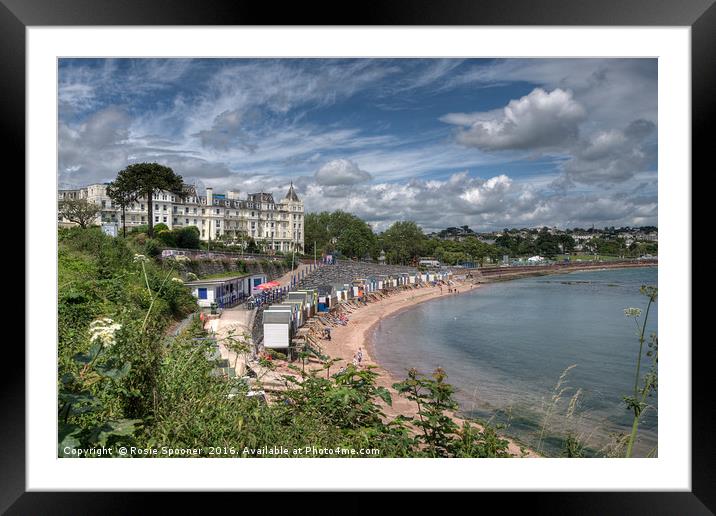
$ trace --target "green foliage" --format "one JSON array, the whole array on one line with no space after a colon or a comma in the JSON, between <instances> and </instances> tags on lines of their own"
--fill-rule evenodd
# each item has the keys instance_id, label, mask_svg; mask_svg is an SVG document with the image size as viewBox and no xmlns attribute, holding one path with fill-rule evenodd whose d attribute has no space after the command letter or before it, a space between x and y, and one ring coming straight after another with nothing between
<instances>
[{"instance_id":1,"label":"green foliage","mask_svg":"<svg viewBox=\"0 0 716 516\"><path fill-rule=\"evenodd\" d=\"M444 376L429 381L420 389L421 419L387 417L383 408L393 403L389 391L376 383L377 373L370 368L349 367L331 375L335 361L323 356L324 369L294 368L297 377L285 375L286 389L268 405L249 394L247 380L216 375L217 364L212 358L215 344L195 317L177 338L164 337L169 323L189 313L196 303L181 283L172 279L175 273L170 264L152 260L137 252L133 239L113 239L95 229L60 230L59 263L59 300L60 332L58 374L59 455L71 454L73 449L106 445L147 447L202 448L206 457L209 445L223 447L220 456L240 456L244 448L280 445L290 449L314 446L318 448L379 449L381 457L506 456L506 444L490 427L456 426L448 413L456 407ZM239 355L251 352L248 336L229 333L222 344ZM259 360L264 367L272 369L286 356L274 353Z\"/></svg>"},{"instance_id":2,"label":"green foliage","mask_svg":"<svg viewBox=\"0 0 716 516\"><path fill-rule=\"evenodd\" d=\"M394 264L408 264L416 261L424 252L426 242L426 238L421 228L414 221L399 221L394 223L384 232L380 235L379 239L380 247L386 251L386 262Z\"/></svg>"},{"instance_id":3,"label":"green foliage","mask_svg":"<svg viewBox=\"0 0 716 516\"><path fill-rule=\"evenodd\" d=\"M446 382L447 374L439 367L430 378L418 373L415 369L410 369L407 380L393 385L396 390L418 405L417 417L408 421L420 430L416 437L416 444L427 455L433 457L506 457L511 455L507 452L508 442L497 435L495 428L485 425L481 430L476 428L466 421L460 428L449 413L457 409L457 404L452 397L454 390L452 386Z\"/></svg>"},{"instance_id":4,"label":"green foliage","mask_svg":"<svg viewBox=\"0 0 716 516\"><path fill-rule=\"evenodd\" d=\"M189 226L182 228L174 229L172 232L174 235L176 247L191 249L200 249L200 233L198 228L194 226Z\"/></svg>"},{"instance_id":5,"label":"green foliage","mask_svg":"<svg viewBox=\"0 0 716 516\"><path fill-rule=\"evenodd\" d=\"M136 248L132 248L132 241L105 235L97 228L73 228L58 230L58 331L58 371L60 395L58 408L63 414L64 421L60 436L77 445L103 442L114 432L125 432L131 427L125 420L145 418L152 405L157 362L161 357L160 337L173 318L181 317L195 309L195 301L185 287L175 281L166 281L163 289L159 288L163 280L173 272L152 261L135 261ZM108 317L122 327L114 332L112 346L98 350L90 332L93 322Z\"/></svg>"},{"instance_id":6,"label":"green foliage","mask_svg":"<svg viewBox=\"0 0 716 516\"><path fill-rule=\"evenodd\" d=\"M364 221L352 214L339 210L332 212L309 213L305 215L305 255L314 257L314 249L317 255L339 251L345 257L360 259L366 256L374 256L377 252L376 244L377 240L372 228Z\"/></svg>"},{"instance_id":7,"label":"green foliage","mask_svg":"<svg viewBox=\"0 0 716 516\"><path fill-rule=\"evenodd\" d=\"M181 176L175 174L171 168L155 163L134 163L119 172L115 180L109 186L109 192L115 199L125 199L127 203L142 197L147 200L148 214L148 234L151 238L154 234L153 221L154 223L153 210L154 206L153 195L159 191L167 191L179 196L184 195L185 185Z\"/></svg>"},{"instance_id":8,"label":"green foliage","mask_svg":"<svg viewBox=\"0 0 716 516\"><path fill-rule=\"evenodd\" d=\"M154 230L155 234L157 234L170 231L168 226L164 223L159 223L154 226Z\"/></svg>"},{"instance_id":9,"label":"green foliage","mask_svg":"<svg viewBox=\"0 0 716 516\"><path fill-rule=\"evenodd\" d=\"M144 253L148 256L153 257L157 257L162 253L163 246L160 240L150 238L145 241L144 246Z\"/></svg>"},{"instance_id":10,"label":"green foliage","mask_svg":"<svg viewBox=\"0 0 716 516\"><path fill-rule=\"evenodd\" d=\"M122 391L121 382L131 372L131 363L125 362L114 352L113 347L116 343L113 334L117 330L111 319L105 319L100 322L105 332L104 337L91 337L92 346L87 353L78 353L73 358L74 366L63 373L60 378L58 401L58 457L74 457L78 448L107 447L117 444L134 444L133 436L142 421L118 416L112 409L112 405L103 403L108 393Z\"/></svg>"},{"instance_id":11,"label":"green foliage","mask_svg":"<svg viewBox=\"0 0 716 516\"><path fill-rule=\"evenodd\" d=\"M81 199L71 199L63 200L59 205L59 215L63 218L71 222L78 224L80 228L85 228L93 223L100 212L99 206L83 198Z\"/></svg>"},{"instance_id":12,"label":"green foliage","mask_svg":"<svg viewBox=\"0 0 716 516\"><path fill-rule=\"evenodd\" d=\"M639 291L648 298L646 310L642 321L640 322L641 310L637 308L628 308L624 310L626 316L634 319L637 331L639 349L636 361L636 367L633 394L623 398L628 410L633 413L632 430L626 445L626 457L631 457L636 439L641 418L645 410L649 406L646 400L658 390L658 338L655 332L650 337L646 337L646 327L651 307L656 301L658 296L658 287L643 285ZM642 378L641 373L641 361L644 356L650 358L652 363L649 371ZM647 343L646 354L643 347L645 343Z\"/></svg>"}]
</instances>

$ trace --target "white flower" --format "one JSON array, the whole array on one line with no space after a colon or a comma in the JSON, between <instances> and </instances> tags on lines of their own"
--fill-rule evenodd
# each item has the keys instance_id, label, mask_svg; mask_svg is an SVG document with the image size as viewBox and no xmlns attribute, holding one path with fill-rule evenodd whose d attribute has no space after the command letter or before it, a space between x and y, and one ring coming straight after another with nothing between
<instances>
[{"instance_id":1,"label":"white flower","mask_svg":"<svg viewBox=\"0 0 716 516\"><path fill-rule=\"evenodd\" d=\"M122 326L111 319L106 317L95 320L89 325L90 341L92 342L99 341L103 347L111 347L115 342L115 334Z\"/></svg>"},{"instance_id":2,"label":"white flower","mask_svg":"<svg viewBox=\"0 0 716 516\"><path fill-rule=\"evenodd\" d=\"M172 281L182 284L183 284L183 282L180 278L176 277L174 277L173 276Z\"/></svg>"},{"instance_id":3,"label":"white flower","mask_svg":"<svg viewBox=\"0 0 716 516\"><path fill-rule=\"evenodd\" d=\"M135 254L133 260L135 262L146 262L147 260L146 256L141 254Z\"/></svg>"},{"instance_id":4,"label":"white flower","mask_svg":"<svg viewBox=\"0 0 716 516\"><path fill-rule=\"evenodd\" d=\"M641 309L637 308L627 308L623 310L626 317L639 317L641 314Z\"/></svg>"}]
</instances>

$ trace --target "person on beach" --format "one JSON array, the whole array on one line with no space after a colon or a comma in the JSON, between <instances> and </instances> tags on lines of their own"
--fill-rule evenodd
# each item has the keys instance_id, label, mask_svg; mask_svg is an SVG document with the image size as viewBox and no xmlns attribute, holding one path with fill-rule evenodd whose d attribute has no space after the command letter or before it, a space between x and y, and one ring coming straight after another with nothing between
<instances>
[{"instance_id":1,"label":"person on beach","mask_svg":"<svg viewBox=\"0 0 716 516\"><path fill-rule=\"evenodd\" d=\"M358 363L359 366L362 362L363 355L362 350L363 349L359 347L356 355Z\"/></svg>"}]
</instances>

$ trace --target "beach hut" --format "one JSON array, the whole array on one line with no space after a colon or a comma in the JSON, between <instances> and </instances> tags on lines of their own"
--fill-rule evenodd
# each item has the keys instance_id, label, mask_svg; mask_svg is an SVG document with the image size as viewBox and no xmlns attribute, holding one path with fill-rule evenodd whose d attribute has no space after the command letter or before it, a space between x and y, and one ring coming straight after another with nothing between
<instances>
[{"instance_id":1,"label":"beach hut","mask_svg":"<svg viewBox=\"0 0 716 516\"><path fill-rule=\"evenodd\" d=\"M250 282L251 275L237 275L224 278L198 280L187 282L184 285L189 288L192 294L197 300L198 307L209 308L214 303L221 308L228 308L233 306L242 300L246 297Z\"/></svg>"},{"instance_id":2,"label":"beach hut","mask_svg":"<svg viewBox=\"0 0 716 516\"><path fill-rule=\"evenodd\" d=\"M289 292L289 299L298 299L303 300L305 308L307 312L307 317L314 315L315 306L314 306L312 293L306 290L294 290Z\"/></svg>"},{"instance_id":3,"label":"beach hut","mask_svg":"<svg viewBox=\"0 0 716 516\"><path fill-rule=\"evenodd\" d=\"M282 303L273 305L265 311L286 311L290 313L291 317L290 319L291 323L291 336L298 328L298 320L297 311L298 309L296 305L288 303Z\"/></svg>"},{"instance_id":4,"label":"beach hut","mask_svg":"<svg viewBox=\"0 0 716 516\"><path fill-rule=\"evenodd\" d=\"M300 328L304 323L307 317L306 315L306 311L303 300L292 299L288 299L281 304L290 304L295 306L295 316L296 325L295 323L296 328Z\"/></svg>"},{"instance_id":5,"label":"beach hut","mask_svg":"<svg viewBox=\"0 0 716 516\"><path fill-rule=\"evenodd\" d=\"M291 311L282 309L269 309L264 311L263 316L263 326L264 332L263 343L265 348L274 349L285 349L289 348L291 340Z\"/></svg>"},{"instance_id":6,"label":"beach hut","mask_svg":"<svg viewBox=\"0 0 716 516\"><path fill-rule=\"evenodd\" d=\"M326 312L330 310L337 302L336 296L333 287L329 285L321 285L316 288L318 299L317 312Z\"/></svg>"},{"instance_id":7,"label":"beach hut","mask_svg":"<svg viewBox=\"0 0 716 516\"><path fill-rule=\"evenodd\" d=\"M313 296L312 292L305 290L298 291L289 291L287 299L290 300L299 300L303 302L304 307L307 312L306 316L309 317L314 314Z\"/></svg>"}]
</instances>

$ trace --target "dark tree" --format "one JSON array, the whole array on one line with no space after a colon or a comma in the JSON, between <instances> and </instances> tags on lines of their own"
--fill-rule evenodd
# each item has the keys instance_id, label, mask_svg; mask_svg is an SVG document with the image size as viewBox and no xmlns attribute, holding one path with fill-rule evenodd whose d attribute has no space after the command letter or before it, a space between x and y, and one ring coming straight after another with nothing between
<instances>
[{"instance_id":1,"label":"dark tree","mask_svg":"<svg viewBox=\"0 0 716 516\"><path fill-rule=\"evenodd\" d=\"M118 196L133 198L137 199L143 196L147 198L148 208L148 235L153 238L153 226L154 222L153 215L154 204L153 195L159 191L166 191L179 196L184 196L186 186L180 175L175 174L171 168L155 163L139 163L130 165L118 173L116 180L111 185L115 185L112 192Z\"/></svg>"}]
</instances>

